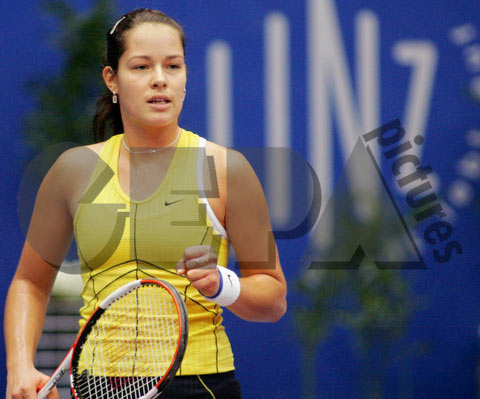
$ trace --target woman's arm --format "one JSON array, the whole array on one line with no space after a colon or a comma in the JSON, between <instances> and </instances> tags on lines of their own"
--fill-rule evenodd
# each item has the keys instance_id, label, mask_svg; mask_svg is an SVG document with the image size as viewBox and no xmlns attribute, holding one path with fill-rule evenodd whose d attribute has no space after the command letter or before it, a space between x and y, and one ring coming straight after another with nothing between
<instances>
[{"instance_id":1,"label":"woman's arm","mask_svg":"<svg viewBox=\"0 0 480 399\"><path fill-rule=\"evenodd\" d=\"M218 218L225 227L236 253L242 277L240 279L241 289L239 298L227 308L244 320L273 322L278 321L284 314L287 308L286 299L287 286L281 267L275 242L273 237L265 195L256 175L249 163L240 153L226 149L212 144L210 150L214 156L220 194L220 198L208 198L209 202ZM185 275L203 295L211 296L218 292L220 278L216 268L216 259L208 246L188 247L181 262L177 266L180 275Z\"/></svg>"},{"instance_id":2,"label":"woman's arm","mask_svg":"<svg viewBox=\"0 0 480 399\"><path fill-rule=\"evenodd\" d=\"M7 356L8 381L7 392L7 399L14 398L36 398L36 392L49 378L35 370L33 363L37 345L41 335L50 291L56 275L56 269L45 263L44 259L35 252L30 244L26 240L19 264L18 269L10 286L7 298L5 312L5 340ZM52 398L59 397L54 394Z\"/></svg>"},{"instance_id":3,"label":"woman's arm","mask_svg":"<svg viewBox=\"0 0 480 399\"><path fill-rule=\"evenodd\" d=\"M241 291L238 300L228 308L240 317L252 321L278 321L286 311L287 305L286 301L287 285L281 266L275 241L273 236L266 199L263 190L257 177L251 166L242 154L234 151L228 151L227 169L226 208L225 226L235 251L241 273Z\"/></svg>"},{"instance_id":4,"label":"woman's arm","mask_svg":"<svg viewBox=\"0 0 480 399\"><path fill-rule=\"evenodd\" d=\"M72 220L66 202L66 180L65 156L62 156L48 172L39 189L26 241L19 262L17 270L9 289L6 304L4 325L8 375L7 398L36 398L36 392L49 378L35 370L33 362L37 346L43 326L48 299L60 264L70 244L72 236ZM55 390L50 397L59 397Z\"/></svg>"}]
</instances>

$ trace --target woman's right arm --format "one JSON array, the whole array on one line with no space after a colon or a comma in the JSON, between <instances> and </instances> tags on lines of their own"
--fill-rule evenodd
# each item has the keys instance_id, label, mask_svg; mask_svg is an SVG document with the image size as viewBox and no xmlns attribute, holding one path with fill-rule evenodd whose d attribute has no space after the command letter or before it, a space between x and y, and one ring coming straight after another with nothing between
<instances>
[{"instance_id":1,"label":"woman's right arm","mask_svg":"<svg viewBox=\"0 0 480 399\"><path fill-rule=\"evenodd\" d=\"M43 326L49 297L58 269L69 247L72 237L72 220L68 206L69 187L67 173L68 156L62 155L52 167L45 177L38 192L27 236L15 275L10 286L6 302L4 327L7 356L7 399L37 399L36 391L44 385L49 378L34 368L34 357ZM59 398L56 390L48 398Z\"/></svg>"},{"instance_id":2,"label":"woman's right arm","mask_svg":"<svg viewBox=\"0 0 480 399\"><path fill-rule=\"evenodd\" d=\"M7 399L29 398L36 398L36 391L47 382L48 377L38 372L34 367L33 362L37 345L41 335L50 291L56 275L55 268L45 263L44 259L34 250L27 240L22 252L17 272L14 277L9 289L6 303L5 316L5 339L7 355L7 367L8 371L7 386Z\"/></svg>"}]
</instances>

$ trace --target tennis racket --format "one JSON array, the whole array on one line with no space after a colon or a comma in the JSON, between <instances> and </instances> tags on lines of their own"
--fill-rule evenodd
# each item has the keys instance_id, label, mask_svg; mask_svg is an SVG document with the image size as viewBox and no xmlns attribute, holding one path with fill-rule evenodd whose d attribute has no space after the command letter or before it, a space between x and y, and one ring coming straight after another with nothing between
<instances>
[{"instance_id":1,"label":"tennis racket","mask_svg":"<svg viewBox=\"0 0 480 399\"><path fill-rule=\"evenodd\" d=\"M167 282L150 279L144 279L131 282L121 287L108 296L93 313L79 334L67 355L46 384L38 394L38 399L44 399L66 371L70 369L71 388L76 399L112 399L135 398L148 399L157 397L176 374L184 355L188 334L188 321L185 303L176 289Z\"/></svg>"}]
</instances>

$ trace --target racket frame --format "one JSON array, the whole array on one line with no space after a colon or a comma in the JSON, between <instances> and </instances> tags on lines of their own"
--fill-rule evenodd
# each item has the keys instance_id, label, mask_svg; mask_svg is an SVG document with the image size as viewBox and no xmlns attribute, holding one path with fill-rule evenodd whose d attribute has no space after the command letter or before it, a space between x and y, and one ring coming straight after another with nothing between
<instances>
[{"instance_id":1,"label":"racket frame","mask_svg":"<svg viewBox=\"0 0 480 399\"><path fill-rule=\"evenodd\" d=\"M74 364L77 360L81 352L82 344L97 321L112 303L143 285L150 284L160 285L169 292L171 296L175 299L174 303L180 320L179 325L179 337L173 360L164 375L147 394L138 399L150 399L155 398L160 395L163 390L174 377L182 362L185 351L188 338L188 317L185 304L180 294L175 287L166 281L154 279L140 279L126 284L114 291L104 299L91 315L77 336L71 348L61 363L52 375L49 380L38 393L38 399L46 399L49 393L58 382L66 371L70 370L70 383L72 392L76 399L81 399L77 394L73 380L73 372Z\"/></svg>"}]
</instances>

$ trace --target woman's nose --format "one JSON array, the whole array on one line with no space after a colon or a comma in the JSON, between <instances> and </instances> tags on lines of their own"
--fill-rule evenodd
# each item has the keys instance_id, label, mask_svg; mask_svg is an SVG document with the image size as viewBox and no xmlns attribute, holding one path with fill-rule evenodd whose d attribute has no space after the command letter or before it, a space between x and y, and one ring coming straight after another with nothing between
<instances>
[{"instance_id":1,"label":"woman's nose","mask_svg":"<svg viewBox=\"0 0 480 399\"><path fill-rule=\"evenodd\" d=\"M163 69L160 67L153 69L152 81L151 82L152 87L165 87L167 83L164 73Z\"/></svg>"}]
</instances>

